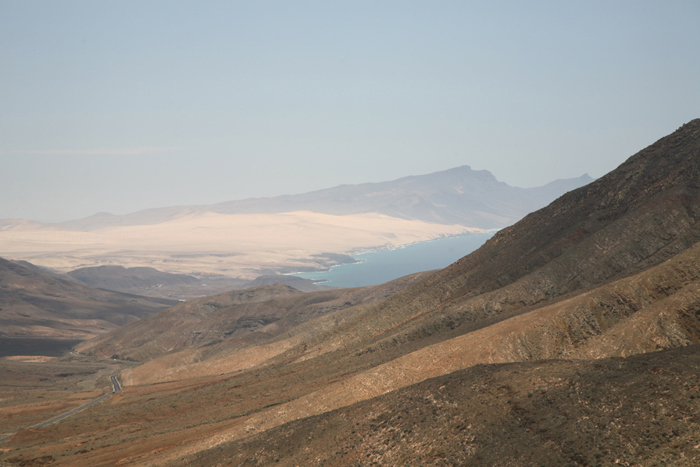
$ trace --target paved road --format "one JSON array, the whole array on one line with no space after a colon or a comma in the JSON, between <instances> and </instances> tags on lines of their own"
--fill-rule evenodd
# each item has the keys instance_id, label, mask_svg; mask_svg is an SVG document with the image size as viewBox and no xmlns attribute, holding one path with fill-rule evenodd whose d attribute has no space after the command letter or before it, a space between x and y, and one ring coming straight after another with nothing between
<instances>
[{"instance_id":1,"label":"paved road","mask_svg":"<svg viewBox=\"0 0 700 467\"><path fill-rule=\"evenodd\" d=\"M62 420L103 401L121 390L121 386L118 380L118 375L112 375L110 378L113 387L112 392L108 393L81 406L65 413L26 428L40 428ZM0 444L11 438L16 433L0 438Z\"/></svg>"},{"instance_id":2,"label":"paved road","mask_svg":"<svg viewBox=\"0 0 700 467\"><path fill-rule=\"evenodd\" d=\"M110 377L113 387L112 395L113 394L118 392L121 390L121 386L117 378L118 375L112 375Z\"/></svg>"}]
</instances>

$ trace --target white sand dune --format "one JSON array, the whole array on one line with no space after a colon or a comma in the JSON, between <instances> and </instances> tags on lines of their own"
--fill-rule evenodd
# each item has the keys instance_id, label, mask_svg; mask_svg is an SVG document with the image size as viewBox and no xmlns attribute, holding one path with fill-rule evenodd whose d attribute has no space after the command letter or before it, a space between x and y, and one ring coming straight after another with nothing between
<instances>
[{"instance_id":1,"label":"white sand dune","mask_svg":"<svg viewBox=\"0 0 700 467\"><path fill-rule=\"evenodd\" d=\"M91 231L64 230L48 224L30 223L6 224L0 231L0 256L11 259L21 259L64 272L81 267L109 264L119 264L127 267L148 266L171 273L209 273L246 278L256 277L261 271L294 269L321 265L314 256L323 253L350 253L372 249L393 248L410 243L454 235L483 232L483 230L456 225L445 225L396 218L378 214L361 214L340 216L300 211L280 214L238 214L230 215L207 212L187 213L160 224L113 227L107 227Z\"/></svg>"}]
</instances>

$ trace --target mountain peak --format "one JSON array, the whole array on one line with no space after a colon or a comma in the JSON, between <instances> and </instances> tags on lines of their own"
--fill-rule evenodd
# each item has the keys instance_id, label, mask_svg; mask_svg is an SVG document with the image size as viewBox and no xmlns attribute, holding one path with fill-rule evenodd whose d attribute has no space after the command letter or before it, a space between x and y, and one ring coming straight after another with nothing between
<instances>
[{"instance_id":1,"label":"mountain peak","mask_svg":"<svg viewBox=\"0 0 700 467\"><path fill-rule=\"evenodd\" d=\"M613 171L597 180L591 185L608 193L604 196L606 206L637 206L648 201L660 193L667 193L672 186L678 194L689 191L694 192L700 188L700 119L693 119L674 132L660 139L648 147L635 154Z\"/></svg>"}]
</instances>

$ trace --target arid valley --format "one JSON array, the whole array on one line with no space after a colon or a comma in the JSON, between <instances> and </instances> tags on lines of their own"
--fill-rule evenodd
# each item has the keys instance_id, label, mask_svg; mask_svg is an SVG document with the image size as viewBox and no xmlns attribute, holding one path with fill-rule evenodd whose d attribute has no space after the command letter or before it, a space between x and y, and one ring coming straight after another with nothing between
<instances>
[{"instance_id":1,"label":"arid valley","mask_svg":"<svg viewBox=\"0 0 700 467\"><path fill-rule=\"evenodd\" d=\"M14 261L2 260L0 280L2 339L65 339L69 349L8 356L0 359L0 465L139 465L281 465L285 466L446 465L699 465L700 456L700 120L693 120L641 151L600 179L561 184L551 201L528 201L522 191L495 210L459 214L443 201L430 208L430 199L456 198L460 207L469 184L490 183L487 174L465 169L443 173L433 185L422 181L404 205L386 195L397 214L356 202L350 212L332 212L311 199L286 200L289 210L274 208L271 200L172 210L123 217L103 216L59 226L5 220L0 231L1 246ZM190 272L225 274L241 282L302 265L323 267L360 248L383 248L443 236L496 228L501 229L479 249L441 270L420 272L387 283L357 288L322 288L304 292L287 283L260 284L180 301L94 287L84 282L105 263L124 267L111 270L109 279L126 287L127 267L150 266L175 289L186 286ZM36 424L111 392L108 398L61 421L40 427ZM255 242L224 241L232 225L245 225ZM392 191L383 186L363 187L365 194ZM167 242L158 240L165 229L177 231ZM176 263L163 261L179 254L192 257ZM529 202L541 204L525 216ZM109 381L117 374L121 391ZM223 251L224 242L239 248ZM268 244L276 254L264 256ZM64 274L84 267L82 274Z\"/></svg>"},{"instance_id":2,"label":"arid valley","mask_svg":"<svg viewBox=\"0 0 700 467\"><path fill-rule=\"evenodd\" d=\"M613 2L357 0L173 1L0 0L0 467L699 467L700 459L700 1L694 0Z\"/></svg>"}]
</instances>

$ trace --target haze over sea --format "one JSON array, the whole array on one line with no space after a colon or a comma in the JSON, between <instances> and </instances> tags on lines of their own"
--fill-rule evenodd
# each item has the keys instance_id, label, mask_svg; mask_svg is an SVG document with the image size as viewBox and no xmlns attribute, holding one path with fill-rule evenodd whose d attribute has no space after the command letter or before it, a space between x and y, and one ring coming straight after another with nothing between
<instances>
[{"instance_id":1,"label":"haze over sea","mask_svg":"<svg viewBox=\"0 0 700 467\"><path fill-rule=\"evenodd\" d=\"M431 241L414 243L397 249L370 252L352 255L358 262L336 266L327 271L308 273L297 273L292 275L304 278L319 281L319 284L336 287L357 287L381 284L417 272L444 268L482 246L494 233L449 237Z\"/></svg>"}]
</instances>

